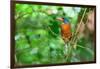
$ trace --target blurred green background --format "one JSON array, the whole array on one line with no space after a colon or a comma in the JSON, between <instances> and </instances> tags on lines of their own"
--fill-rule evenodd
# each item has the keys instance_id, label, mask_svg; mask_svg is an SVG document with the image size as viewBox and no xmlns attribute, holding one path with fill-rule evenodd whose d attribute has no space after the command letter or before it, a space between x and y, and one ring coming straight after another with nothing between
<instances>
[{"instance_id":1,"label":"blurred green background","mask_svg":"<svg viewBox=\"0 0 100 69\"><path fill-rule=\"evenodd\" d=\"M81 18L85 8L81 7L73 7L53 6L43 5L25 4L16 4L15 13L15 17L16 23L15 21L16 26L15 43L15 61L16 65L36 64L48 64L65 63L80 62L89 61L93 61L94 59L94 48L93 41L90 37L86 37L86 38L81 36L82 34L80 36L78 35L79 37L76 44L75 43L76 47L77 48L73 48L72 51L72 56L68 57L70 58L69 60L71 61L67 62L66 59L65 55L64 57L65 52L64 41L62 39L60 31L60 25L63 24L55 19L58 17L67 17L69 20L72 28L72 32L73 34L76 30L77 25L79 22ZM87 8L87 10L86 15L90 11L89 9L91 8ZM85 16L84 21L82 22L86 22L87 17ZM66 52L66 54L70 54L68 53ZM67 48L66 49L67 51Z\"/></svg>"}]
</instances>

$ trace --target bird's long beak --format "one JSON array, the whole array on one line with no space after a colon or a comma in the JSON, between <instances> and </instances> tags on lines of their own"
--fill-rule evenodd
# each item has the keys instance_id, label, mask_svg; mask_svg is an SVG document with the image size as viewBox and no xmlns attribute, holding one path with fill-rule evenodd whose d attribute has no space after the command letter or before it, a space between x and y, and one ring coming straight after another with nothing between
<instances>
[{"instance_id":1,"label":"bird's long beak","mask_svg":"<svg viewBox=\"0 0 100 69\"><path fill-rule=\"evenodd\" d=\"M63 18L56 18L57 20L62 21L63 21Z\"/></svg>"}]
</instances>

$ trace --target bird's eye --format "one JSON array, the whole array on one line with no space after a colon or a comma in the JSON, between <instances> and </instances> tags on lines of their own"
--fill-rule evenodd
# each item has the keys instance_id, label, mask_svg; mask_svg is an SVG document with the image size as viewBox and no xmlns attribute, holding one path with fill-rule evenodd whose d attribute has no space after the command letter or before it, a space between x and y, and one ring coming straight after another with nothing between
<instances>
[{"instance_id":1,"label":"bird's eye","mask_svg":"<svg viewBox=\"0 0 100 69\"><path fill-rule=\"evenodd\" d=\"M63 17L62 19L64 19Z\"/></svg>"}]
</instances>

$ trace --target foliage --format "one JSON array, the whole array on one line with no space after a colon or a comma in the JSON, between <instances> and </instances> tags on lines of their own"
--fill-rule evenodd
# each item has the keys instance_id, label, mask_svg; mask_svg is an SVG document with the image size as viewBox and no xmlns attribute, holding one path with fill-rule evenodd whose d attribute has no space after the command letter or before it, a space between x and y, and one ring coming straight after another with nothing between
<instances>
[{"instance_id":1,"label":"foliage","mask_svg":"<svg viewBox=\"0 0 100 69\"><path fill-rule=\"evenodd\" d=\"M84 34L76 35L74 35L73 38L76 37L74 43L75 44L70 44L70 42L65 45L64 41L63 41L61 36L60 29L61 22L57 21L56 18L59 17L67 17L69 20L72 27L72 33L74 34L76 30L76 28L80 20L79 17L80 15L80 18L83 16L79 14L83 14L85 8L81 7L71 7L53 6L44 5L24 4L16 4L15 14L16 26L15 44L15 60L17 65L30 64L40 64L65 63L78 62L89 61L93 61L94 59L94 48L93 41L89 36L85 37L80 37ZM65 53L68 56L66 57L65 58ZM85 16L85 20L87 19ZM67 48L64 47L67 46ZM88 7L87 9L89 9ZM87 11L86 13L88 13Z\"/></svg>"}]
</instances>

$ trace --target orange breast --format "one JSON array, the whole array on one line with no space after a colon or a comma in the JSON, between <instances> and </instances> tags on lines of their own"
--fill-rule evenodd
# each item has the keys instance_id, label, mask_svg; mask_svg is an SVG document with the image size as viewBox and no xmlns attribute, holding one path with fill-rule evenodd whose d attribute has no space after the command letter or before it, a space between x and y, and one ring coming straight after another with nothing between
<instances>
[{"instance_id":1,"label":"orange breast","mask_svg":"<svg viewBox=\"0 0 100 69\"><path fill-rule=\"evenodd\" d=\"M64 41L67 41L68 39L70 39L71 36L71 27L70 24L63 24L61 25L61 34ZM67 39L67 40L66 39Z\"/></svg>"},{"instance_id":2,"label":"orange breast","mask_svg":"<svg viewBox=\"0 0 100 69\"><path fill-rule=\"evenodd\" d=\"M62 24L61 26L61 30L65 32L66 31L67 32L71 31L71 27L70 24Z\"/></svg>"}]
</instances>

